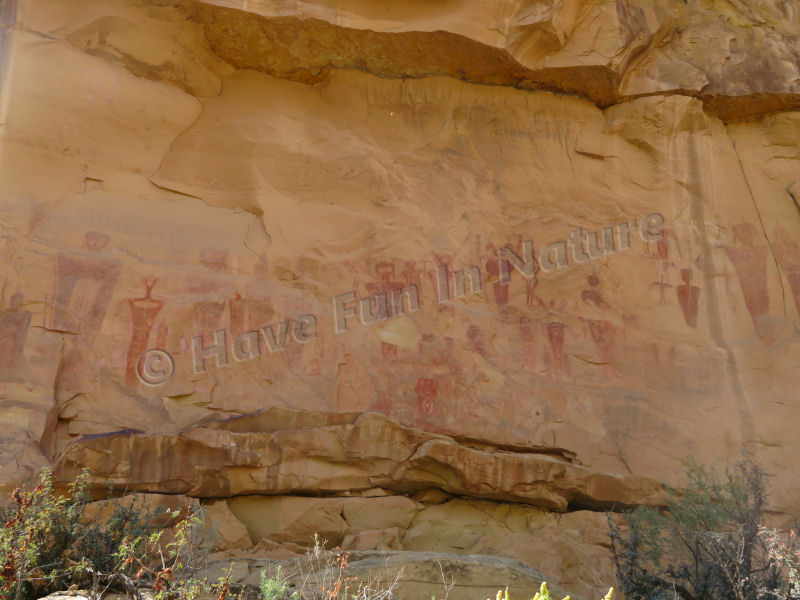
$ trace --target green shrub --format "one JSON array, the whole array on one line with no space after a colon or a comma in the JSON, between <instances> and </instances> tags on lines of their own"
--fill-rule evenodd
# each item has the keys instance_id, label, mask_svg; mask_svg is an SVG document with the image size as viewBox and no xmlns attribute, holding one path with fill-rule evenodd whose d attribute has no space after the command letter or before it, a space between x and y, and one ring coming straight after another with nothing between
<instances>
[{"instance_id":1,"label":"green shrub","mask_svg":"<svg viewBox=\"0 0 800 600\"><path fill-rule=\"evenodd\" d=\"M204 531L201 511L175 516L164 510L147 510L141 502L112 502L105 519L89 519L85 513L89 498L90 475L86 470L68 486L66 495L55 494L51 472L43 471L36 485L29 490L23 488L14 490L11 504L0 509L0 600L25 600L67 587L71 584L90 585L96 592L102 586L118 585L134 597L139 597L138 588L152 585L159 600L169 597L192 595L208 583L197 580L198 566L207 549L202 542ZM166 517L174 521L175 540L168 543L162 542L162 523ZM109 508L110 497L102 508Z\"/></svg>"},{"instance_id":2,"label":"green shrub","mask_svg":"<svg viewBox=\"0 0 800 600\"><path fill-rule=\"evenodd\" d=\"M786 591L785 600L795 600L800 599L800 538L797 528L793 527L785 534L765 527L761 531L768 549L769 556L777 562L784 570Z\"/></svg>"},{"instance_id":3,"label":"green shrub","mask_svg":"<svg viewBox=\"0 0 800 600\"><path fill-rule=\"evenodd\" d=\"M283 576L282 569L279 565L276 570L276 574L272 577L268 577L265 571L261 571L259 590L260 590L263 600L282 600L289 589L289 585L288 580Z\"/></svg>"},{"instance_id":4,"label":"green shrub","mask_svg":"<svg viewBox=\"0 0 800 600\"><path fill-rule=\"evenodd\" d=\"M712 470L707 470L690 461L687 465L688 486L680 493L670 487L666 511L643 506L624 514L622 526L616 526L609 516L611 546L618 574L627 600L775 600L787 598L783 567L770 553L762 524L766 495L766 477L764 471L751 459L747 457L722 476Z\"/></svg>"},{"instance_id":5,"label":"green shrub","mask_svg":"<svg viewBox=\"0 0 800 600\"><path fill-rule=\"evenodd\" d=\"M66 576L69 569L68 563L69 555L55 564L48 560L49 550L60 540L61 529L70 527L77 519L75 507L68 504L65 498L54 495L50 473L43 473L37 485L30 491L15 489L12 495L14 504L4 509L1 516L4 524L0 536L0 600L13 599L19 600L26 597L35 588L57 580L59 575Z\"/></svg>"}]
</instances>

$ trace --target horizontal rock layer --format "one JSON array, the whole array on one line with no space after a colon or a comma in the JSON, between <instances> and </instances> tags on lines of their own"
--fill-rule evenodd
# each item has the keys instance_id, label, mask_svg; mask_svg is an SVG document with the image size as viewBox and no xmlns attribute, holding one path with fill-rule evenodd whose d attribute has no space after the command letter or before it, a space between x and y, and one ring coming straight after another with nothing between
<instances>
[{"instance_id":1,"label":"horizontal rock layer","mask_svg":"<svg viewBox=\"0 0 800 600\"><path fill-rule=\"evenodd\" d=\"M600 473L549 454L511 452L490 447L474 448L442 435L434 435L400 426L379 413L364 413L352 424L269 432L233 432L225 430L225 424L194 428L179 434L143 436L131 433L90 437L70 446L55 462L57 479L67 481L75 478L84 467L90 469L98 481L150 492L184 494L200 498L289 493L332 494L363 491L378 487L404 492L433 488L459 495L524 503L564 512L570 505L600 508L621 508L641 504L662 504L665 498L661 484L641 477Z\"/></svg>"},{"instance_id":2,"label":"horizontal rock layer","mask_svg":"<svg viewBox=\"0 0 800 600\"><path fill-rule=\"evenodd\" d=\"M711 112L727 120L800 107L798 3L784 2L779 6L756 0L745 5L681 0L644 5L619 0L601 5L590 1L541 3L519 2L482 6L478 2L441 12L421 7L386 8L382 20L371 3L298 2L293 11L286 11L280 2L236 2L184 3L191 18L201 23L213 52L236 67L254 69L282 78L311 83L321 81L330 69L359 69L379 76L410 78L443 74L476 83L511 86L523 89L544 89L583 96L602 107L650 94L676 93L699 97ZM483 25L476 15L492 19Z\"/></svg>"},{"instance_id":3,"label":"horizontal rock layer","mask_svg":"<svg viewBox=\"0 0 800 600\"><path fill-rule=\"evenodd\" d=\"M179 85L193 95L218 95L220 59L239 69L255 69L277 77L312 84L323 81L331 69L358 69L381 77L412 78L445 75L475 83L549 90L583 96L603 107L642 96L673 93L700 97L708 110L726 120L798 108L800 101L797 4L789 1L778 6L755 0L746 6L717 2L675 0L645 7L620 0L602 6L586 1L546 5L523 2L507 3L502 7L463 6L454 14L439 14L424 8L382 9L387 12L404 13L378 18L374 7L334 3L298 2L294 10L286 10L282 3L201 2L187 0L151 9L149 26L156 25L155 32L122 15L106 15L70 32L66 39L88 53L122 62L134 74ZM474 15L494 12L490 23L478 25ZM176 14L201 27L189 29Z\"/></svg>"}]
</instances>

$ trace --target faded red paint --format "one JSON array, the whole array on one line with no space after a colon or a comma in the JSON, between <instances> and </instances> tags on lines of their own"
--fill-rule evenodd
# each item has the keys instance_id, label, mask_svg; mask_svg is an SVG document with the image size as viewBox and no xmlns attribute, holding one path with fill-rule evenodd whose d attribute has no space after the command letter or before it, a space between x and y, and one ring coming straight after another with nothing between
<instances>
[{"instance_id":1,"label":"faded red paint","mask_svg":"<svg viewBox=\"0 0 800 600\"><path fill-rule=\"evenodd\" d=\"M522 316L519 320L519 325L523 363L530 370L534 370L535 366L535 337L534 328L530 318L526 316Z\"/></svg>"},{"instance_id":2,"label":"faded red paint","mask_svg":"<svg viewBox=\"0 0 800 600\"><path fill-rule=\"evenodd\" d=\"M384 392L379 394L372 400L370 408L376 412L380 412L386 415L391 415L393 406L395 402L394 396Z\"/></svg>"},{"instance_id":3,"label":"faded red paint","mask_svg":"<svg viewBox=\"0 0 800 600\"><path fill-rule=\"evenodd\" d=\"M419 419L424 422L434 415L436 406L434 401L438 395L437 383L433 379L425 378L419 378L415 387L415 392L417 395L415 399L418 420Z\"/></svg>"},{"instance_id":4,"label":"faded red paint","mask_svg":"<svg viewBox=\"0 0 800 600\"><path fill-rule=\"evenodd\" d=\"M169 328L164 320L162 320L158 327L157 332L157 337L156 348L162 349L166 349L166 344Z\"/></svg>"},{"instance_id":5,"label":"faded red paint","mask_svg":"<svg viewBox=\"0 0 800 600\"><path fill-rule=\"evenodd\" d=\"M595 344L600 362L610 365L613 361L616 344L616 327L611 322L604 320L585 320L589 328L590 334Z\"/></svg>"},{"instance_id":6,"label":"faded red paint","mask_svg":"<svg viewBox=\"0 0 800 600\"><path fill-rule=\"evenodd\" d=\"M566 327L563 323L557 322L549 322L546 326L552 363L552 370L555 372L562 372L567 370L567 366L564 353L564 340Z\"/></svg>"},{"instance_id":7,"label":"faded red paint","mask_svg":"<svg viewBox=\"0 0 800 600\"><path fill-rule=\"evenodd\" d=\"M504 306L508 304L510 284L502 284L498 281L493 282L493 293L496 303L500 306ZM490 257L485 264L486 270L492 280L499 279L500 270L497 258L491 259ZM511 275L511 270L509 267L509 275Z\"/></svg>"},{"instance_id":8,"label":"faded red paint","mask_svg":"<svg viewBox=\"0 0 800 600\"><path fill-rule=\"evenodd\" d=\"M148 349L150 334L158 314L164 306L164 300L151 298L152 290L158 281L155 277L144 278L145 294L142 298L129 299L128 303L132 316L132 334L127 353L125 377L125 383L129 386L134 386L139 382L136 373L136 364L140 355Z\"/></svg>"},{"instance_id":9,"label":"faded red paint","mask_svg":"<svg viewBox=\"0 0 800 600\"><path fill-rule=\"evenodd\" d=\"M581 293L581 298L583 302L588 304L590 303L601 308L610 308L610 305L607 303L599 290L599 285L600 281L598 275L590 275L587 279L590 288L584 289Z\"/></svg>"},{"instance_id":10,"label":"faded red paint","mask_svg":"<svg viewBox=\"0 0 800 600\"><path fill-rule=\"evenodd\" d=\"M14 293L11 298L9 308L0 313L0 378L4 379L16 377L24 349L27 335L31 323L32 313L23 308L24 300L24 295L20 293Z\"/></svg>"},{"instance_id":11,"label":"faded red paint","mask_svg":"<svg viewBox=\"0 0 800 600\"><path fill-rule=\"evenodd\" d=\"M768 248L764 245L756 245L757 231L754 225L750 223L742 223L732 227L735 245L724 246L725 251L736 272L743 295L746 307L757 329L760 318L769 314L769 299L767 285L767 276Z\"/></svg>"},{"instance_id":12,"label":"faded red paint","mask_svg":"<svg viewBox=\"0 0 800 600\"><path fill-rule=\"evenodd\" d=\"M206 267L211 270L221 272L225 271L227 269L228 255L228 250L204 249L201 250L200 257L200 262Z\"/></svg>"},{"instance_id":13,"label":"faded red paint","mask_svg":"<svg viewBox=\"0 0 800 600\"><path fill-rule=\"evenodd\" d=\"M436 382L432 379L426 378L419 378L415 386L414 390L417 395L432 398L436 398L438 394Z\"/></svg>"},{"instance_id":14,"label":"faded red paint","mask_svg":"<svg viewBox=\"0 0 800 600\"><path fill-rule=\"evenodd\" d=\"M316 357L308 361L307 365L303 368L303 373L308 376L317 377L321 375L322 367L322 362L320 358Z\"/></svg>"},{"instance_id":15,"label":"faded red paint","mask_svg":"<svg viewBox=\"0 0 800 600\"><path fill-rule=\"evenodd\" d=\"M670 234L668 228L663 228L661 237L658 240L645 242L645 254L651 258L658 260L667 261L669 260L669 248L670 250L669 238Z\"/></svg>"},{"instance_id":16,"label":"faded red paint","mask_svg":"<svg viewBox=\"0 0 800 600\"><path fill-rule=\"evenodd\" d=\"M95 231L87 231L84 235L85 242L88 249L94 251L98 251L104 249L110 241L110 236L106 233Z\"/></svg>"},{"instance_id":17,"label":"faded red paint","mask_svg":"<svg viewBox=\"0 0 800 600\"><path fill-rule=\"evenodd\" d=\"M121 269L121 263L116 260L96 259L62 254L57 257L57 267L56 284L53 301L53 328L83 336L83 341L91 342L101 326Z\"/></svg>"},{"instance_id":18,"label":"faded red paint","mask_svg":"<svg viewBox=\"0 0 800 600\"><path fill-rule=\"evenodd\" d=\"M415 285L419 293L420 306L423 306L423 292L421 280L421 271L416 268L416 261L405 261L405 267L402 272L406 285Z\"/></svg>"},{"instance_id":19,"label":"faded red paint","mask_svg":"<svg viewBox=\"0 0 800 600\"><path fill-rule=\"evenodd\" d=\"M230 316L230 331L233 336L238 335L247 331L245 324L247 319L247 300L245 300L237 293L235 293L234 297L228 300L228 304Z\"/></svg>"},{"instance_id":20,"label":"faded red paint","mask_svg":"<svg viewBox=\"0 0 800 600\"><path fill-rule=\"evenodd\" d=\"M387 359L396 359L398 356L398 347L393 344L385 342L381 342L381 346L382 358Z\"/></svg>"},{"instance_id":21,"label":"faded red paint","mask_svg":"<svg viewBox=\"0 0 800 600\"><path fill-rule=\"evenodd\" d=\"M202 301L194 304L193 309L193 323L195 328L202 330L204 334L209 333L222 328L222 318L225 311L226 302Z\"/></svg>"},{"instance_id":22,"label":"faded red paint","mask_svg":"<svg viewBox=\"0 0 800 600\"><path fill-rule=\"evenodd\" d=\"M800 314L800 247L792 238L781 226L777 226L774 232L775 240L773 244L773 250L781 270L788 281L792 292L798 313Z\"/></svg>"},{"instance_id":23,"label":"faded red paint","mask_svg":"<svg viewBox=\"0 0 800 600\"><path fill-rule=\"evenodd\" d=\"M466 335L472 349L484 358L487 358L486 343L485 337L481 329L476 325L470 325L467 330Z\"/></svg>"},{"instance_id":24,"label":"faded red paint","mask_svg":"<svg viewBox=\"0 0 800 600\"><path fill-rule=\"evenodd\" d=\"M285 348L285 354L288 366L294 371L305 373L308 367L305 363L308 353L306 349L307 345L295 341L290 332L287 337L287 342ZM311 313L313 309L313 305L308 301L300 297L288 298L286 304L287 318L294 319L302 315Z\"/></svg>"},{"instance_id":25,"label":"faded red paint","mask_svg":"<svg viewBox=\"0 0 800 600\"><path fill-rule=\"evenodd\" d=\"M525 282L526 284L526 305L533 308L535 301L538 301L539 305L544 306L544 303L540 300L536 298L535 294L535 290L538 284L538 280L537 276L532 278L526 278Z\"/></svg>"},{"instance_id":26,"label":"faded red paint","mask_svg":"<svg viewBox=\"0 0 800 600\"><path fill-rule=\"evenodd\" d=\"M438 289L437 268L441 265L447 265L448 269L448 273L452 273L453 258L452 255L446 254L439 255L441 254L434 253L434 264L433 269L427 269L426 274L431 283L432 289L437 290L438 295ZM438 302L438 312L445 312L453 314L455 310L454 304L445 302Z\"/></svg>"},{"instance_id":27,"label":"faded red paint","mask_svg":"<svg viewBox=\"0 0 800 600\"><path fill-rule=\"evenodd\" d=\"M686 324L693 328L697 328L697 321L699 302L701 291L699 287L691 284L692 278L692 269L681 269L681 275L683 283L676 288L676 293Z\"/></svg>"},{"instance_id":28,"label":"faded red paint","mask_svg":"<svg viewBox=\"0 0 800 600\"><path fill-rule=\"evenodd\" d=\"M662 274L659 279L659 281L650 284L650 288L654 287L658 287L659 291L659 303L663 305L663 304L667 304L666 290L673 287L672 285L665 282L664 279L664 275Z\"/></svg>"},{"instance_id":29,"label":"faded red paint","mask_svg":"<svg viewBox=\"0 0 800 600\"><path fill-rule=\"evenodd\" d=\"M53 299L52 328L76 334L71 347L62 358L56 385L56 397L60 402L79 392L82 387L82 380L96 370L96 363L90 361L90 349L96 336L100 332L121 268L121 261L83 255L79 256L62 254L56 257L56 279ZM86 248L95 253L105 248L110 240L109 236L101 232L90 231L85 234Z\"/></svg>"},{"instance_id":30,"label":"faded red paint","mask_svg":"<svg viewBox=\"0 0 800 600\"><path fill-rule=\"evenodd\" d=\"M269 293L270 287L268 280L269 272L267 254L260 254L254 269L255 280L246 285L244 295L246 304L247 322L247 330L255 330L268 325L272 322L274 311Z\"/></svg>"}]
</instances>

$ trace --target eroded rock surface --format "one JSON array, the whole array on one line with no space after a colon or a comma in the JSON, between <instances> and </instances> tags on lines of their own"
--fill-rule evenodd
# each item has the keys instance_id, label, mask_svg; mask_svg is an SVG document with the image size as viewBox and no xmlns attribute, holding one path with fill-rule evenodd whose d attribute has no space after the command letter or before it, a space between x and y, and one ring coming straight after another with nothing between
<instances>
[{"instance_id":1,"label":"eroded rock surface","mask_svg":"<svg viewBox=\"0 0 800 600\"><path fill-rule=\"evenodd\" d=\"M2 4L0 50L0 479L10 487L48 465L65 481L89 466L97 479L148 495L177 494L204 502L220 532L220 552L261 552L284 558L301 551L315 530L352 549L514 557L588 597L600 596L612 575L601 510L663 502L662 480L680 486L683 460L731 462L748 449L770 472L774 518L798 510L797 436L800 299L800 93L800 2L680 0L644 4L624 1L407 3L278 1L35 0Z\"/></svg>"}]
</instances>

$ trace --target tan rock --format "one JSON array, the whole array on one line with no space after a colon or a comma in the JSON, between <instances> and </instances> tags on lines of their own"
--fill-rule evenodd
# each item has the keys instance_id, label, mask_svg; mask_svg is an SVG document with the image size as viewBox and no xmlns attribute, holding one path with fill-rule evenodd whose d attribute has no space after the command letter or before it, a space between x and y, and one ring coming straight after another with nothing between
<instances>
[{"instance_id":1,"label":"tan rock","mask_svg":"<svg viewBox=\"0 0 800 600\"><path fill-rule=\"evenodd\" d=\"M279 2L261 2L255 7L243 2L210 2L227 8L214 8L198 3L185 4L203 24L212 49L238 68L248 68L306 83L319 82L330 69L358 68L383 77L415 77L445 74L475 82L579 93L604 106L626 97L673 90L700 96L709 108L727 119L799 107L797 51L790 39L799 31L793 18L800 8L792 2L777 6L762 0L750 0L745 6L695 1L640 5L576 3L567 5L551 2L540 4L532 11L525 2L497 6L473 1L447 13L414 7L386 9L377 14L368 1L355 5L311 0L302 2L289 14ZM307 37L316 41L312 47L299 47L290 40ZM755 47L769 47L768 54L759 62ZM292 32L283 39L279 32Z\"/></svg>"},{"instance_id":2,"label":"tan rock","mask_svg":"<svg viewBox=\"0 0 800 600\"><path fill-rule=\"evenodd\" d=\"M205 571L205 576L211 582L218 582L220 578L230 576L230 582L235 583L240 583L248 579L250 575L250 569L247 561L232 562L226 558L217 555L217 560L212 559Z\"/></svg>"},{"instance_id":3,"label":"tan rock","mask_svg":"<svg viewBox=\"0 0 800 600\"><path fill-rule=\"evenodd\" d=\"M398 527L378 530L361 530L354 534L345 535L341 544L342 548L346 550L400 550L401 546Z\"/></svg>"},{"instance_id":4,"label":"tan rock","mask_svg":"<svg viewBox=\"0 0 800 600\"><path fill-rule=\"evenodd\" d=\"M135 519L144 519L151 517L151 525L163 528L171 527L181 518L189 514L199 511L201 507L197 500L183 495L147 494L132 493L116 498L112 498L86 503L84 516L88 520L108 520L115 511L124 510L136 515Z\"/></svg>"},{"instance_id":5,"label":"tan rock","mask_svg":"<svg viewBox=\"0 0 800 600\"><path fill-rule=\"evenodd\" d=\"M342 514L348 525L348 533L369 530L380 530L396 528L401 529L406 529L417 514L418 508L415 502L404 496L385 496L387 497L346 498L343 503Z\"/></svg>"},{"instance_id":6,"label":"tan rock","mask_svg":"<svg viewBox=\"0 0 800 600\"><path fill-rule=\"evenodd\" d=\"M315 531L360 546L393 542L394 527L405 549L503 553L506 547L596 597L609 565L598 509L663 502L659 481L682 485L683 460L733 462L748 448L772 475L769 511L778 516L798 512L797 435L800 292L800 95L798 1L667 0L655 3L574 1L422 3L248 1L34 0L4 3L0 58L0 494L51 464L62 484L91 467L98 495L108 480L120 489L227 502L254 542L284 557L303 549ZM404 288L405 314L381 307ZM234 527L226 544L247 546L241 527ZM498 251L515 263L505 283ZM544 538L557 546L542 559Z\"/></svg>"},{"instance_id":7,"label":"tan rock","mask_svg":"<svg viewBox=\"0 0 800 600\"><path fill-rule=\"evenodd\" d=\"M438 489L427 489L412 495L412 498L417 502L423 505L439 504L450 500L452 496Z\"/></svg>"},{"instance_id":8,"label":"tan rock","mask_svg":"<svg viewBox=\"0 0 800 600\"><path fill-rule=\"evenodd\" d=\"M402 538L402 549L411 551L428 550L453 554L480 554L509 557L540 569L548 575L548 581L560 584L572 593L588 598L601 597L617 579L608 546L608 526L604 513L580 511L557 515L530 507L458 499L423 510Z\"/></svg>"},{"instance_id":9,"label":"tan rock","mask_svg":"<svg viewBox=\"0 0 800 600\"><path fill-rule=\"evenodd\" d=\"M54 435L57 416L57 409L51 398L41 398L34 390L13 384L3 386L0 382L0 442L0 497L7 496L18 482L36 477L41 469L49 465L48 455L52 450L55 442Z\"/></svg>"},{"instance_id":10,"label":"tan rock","mask_svg":"<svg viewBox=\"0 0 800 600\"><path fill-rule=\"evenodd\" d=\"M244 524L235 516L228 506L227 501L223 500L204 504L209 531L214 541L214 550L226 550L238 548L251 548L253 544L248 531Z\"/></svg>"},{"instance_id":11,"label":"tan rock","mask_svg":"<svg viewBox=\"0 0 800 600\"><path fill-rule=\"evenodd\" d=\"M343 499L335 499L292 497L265 497L243 496L229 500L230 511L247 527L252 539L259 540L265 537L277 543L290 542L308 546L313 544L315 534L335 545L340 543L346 527L342 514Z\"/></svg>"},{"instance_id":12,"label":"tan rock","mask_svg":"<svg viewBox=\"0 0 800 600\"><path fill-rule=\"evenodd\" d=\"M221 91L221 80L217 72L223 69L222 64L204 45L202 35L197 32L185 30L184 40L196 42L187 48L174 38L181 39L176 31L173 37L152 27L153 20L148 21L148 28L131 20L116 16L104 16L71 33L67 38L70 43L87 53L111 61L121 62L129 71L140 77L174 84L197 96L215 96Z\"/></svg>"},{"instance_id":13,"label":"tan rock","mask_svg":"<svg viewBox=\"0 0 800 600\"><path fill-rule=\"evenodd\" d=\"M145 489L156 492L185 493L201 497L236 496L255 493L283 494L301 491L364 491L375 485L401 491L438 488L453 494L528 503L564 512L570 504L596 507L629 506L639 503L657 505L665 501L661 483L641 477L600 473L547 453L501 451L487 446L479 450L450 438L406 427L378 413L365 413L356 423L267 433L225 431L221 423L214 429L199 427L176 435L142 436L128 434L95 438L73 445L59 459L57 476L68 481L85 465L105 481L125 482L136 481ZM348 505L392 506L392 521L367 523L355 508L350 514L361 521L358 528L379 529L395 526L405 527L414 510L411 499L348 498Z\"/></svg>"},{"instance_id":14,"label":"tan rock","mask_svg":"<svg viewBox=\"0 0 800 600\"><path fill-rule=\"evenodd\" d=\"M450 492L478 497L503 499L526 502L561 511L567 510L568 503L604 505L611 503L630 505L637 503L660 504L665 498L661 484L644 478L597 473L589 469L571 464L565 460L542 454L518 454L477 450L450 440L437 440L426 441L409 460L409 468L399 476L399 480L424 481Z\"/></svg>"},{"instance_id":15,"label":"tan rock","mask_svg":"<svg viewBox=\"0 0 800 600\"><path fill-rule=\"evenodd\" d=\"M452 554L431 552L359 551L340 551L348 557L343 575L352 578L348 583L355 588L362 581L375 590L393 589L393 597L406 598L455 597L476 600L494 598L498 590L509 588L510 597L532 597L539 588L546 575L513 559L487 556L459 556ZM331 561L322 556L317 557L309 556L289 561L281 561L285 573L291 573L290 580L297 585L330 586L336 581L339 571L335 561L338 553L329 554ZM567 595L566 591L556 584L550 583L550 590L559 598ZM580 595L572 595L579 600L584 600ZM273 563L269 566L274 569L277 565Z\"/></svg>"}]
</instances>

